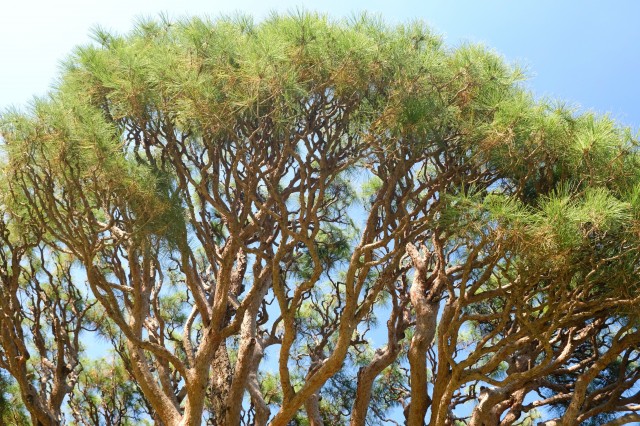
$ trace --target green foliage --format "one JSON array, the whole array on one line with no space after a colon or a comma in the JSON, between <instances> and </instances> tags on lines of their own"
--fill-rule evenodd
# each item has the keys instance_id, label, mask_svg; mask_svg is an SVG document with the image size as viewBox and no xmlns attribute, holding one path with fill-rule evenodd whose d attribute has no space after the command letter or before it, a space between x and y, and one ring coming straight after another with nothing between
<instances>
[{"instance_id":1,"label":"green foliage","mask_svg":"<svg viewBox=\"0 0 640 426\"><path fill-rule=\"evenodd\" d=\"M290 15L273 15L260 23L241 15L216 19L141 20L128 35L114 35L97 28L93 43L76 49L66 62L59 83L48 97L36 100L27 111L6 111L0 119L3 149L0 203L10 231L2 255L12 242L41 238L49 247L83 263L92 291L102 307L87 314L86 324L113 344L122 362L87 362L68 405L78 413L93 412L92 421L131 424L144 420L147 402L132 379L127 348L147 344L142 351L155 370L161 357L167 375L158 388L171 400L188 378L180 376L194 366L213 336L229 338L233 361L240 359L241 336L249 293L264 283L257 278L270 266L269 301L260 299L251 338L289 348L279 372L289 369L297 393L330 355L340 350L341 364L322 384L320 410L326 424L345 424L357 389L356 370L372 361L376 349L369 338L392 303L405 323L396 339L403 350L374 381L369 422L375 423L411 396L406 369L407 344L416 337L416 300L408 300L413 274L428 273L428 301L451 307L449 322L467 314L457 330L438 325L437 358L449 343L456 353L430 363L465 387L463 370L489 368L483 379L495 382L513 377L507 359L494 360L498 346L520 332L519 338L545 342L606 317L635 318L633 300L639 289L637 274L640 222L640 169L637 140L611 119L532 97L522 84L523 72L483 46L465 45L451 50L421 22L392 27L366 15L347 21L302 11ZM273 408L287 404L282 377L256 369L264 401ZM576 306L597 306L573 322L561 323L556 309L569 299ZM420 244L427 266L422 272L404 256L407 244ZM218 290L243 264L248 272L233 289ZM614 382L614 368L607 368L592 385L601 390ZM435 296L436 265L449 275ZM603 313L597 305L621 299L627 303ZM538 414L532 409L519 423L532 424ZM474 350L486 351L456 370ZM41 293L49 299L62 299L44 286ZM150 369L146 379L154 381L163 373ZM359 211L359 201L368 217L359 224ZM292 422L309 423L301 411ZM576 377L553 378L563 385ZM436 370L423 375L436 382ZM554 323L558 329L538 330Z\"/></svg>"},{"instance_id":2,"label":"green foliage","mask_svg":"<svg viewBox=\"0 0 640 426\"><path fill-rule=\"evenodd\" d=\"M26 426L30 424L29 416L19 396L19 390L12 378L3 371L0 370L0 423L2 424L20 426Z\"/></svg>"},{"instance_id":3,"label":"green foliage","mask_svg":"<svg viewBox=\"0 0 640 426\"><path fill-rule=\"evenodd\" d=\"M77 425L99 424L138 425L150 425L147 408L143 397L138 387L126 371L121 362L114 358L102 358L93 360L83 360L83 369L78 379L78 383L70 399L70 407L73 420L70 424Z\"/></svg>"}]
</instances>

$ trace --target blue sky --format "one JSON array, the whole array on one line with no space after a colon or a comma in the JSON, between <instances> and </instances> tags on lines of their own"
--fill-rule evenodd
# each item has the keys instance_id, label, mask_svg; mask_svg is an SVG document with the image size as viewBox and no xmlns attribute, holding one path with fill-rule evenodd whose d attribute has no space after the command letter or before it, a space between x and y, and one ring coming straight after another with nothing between
<instances>
[{"instance_id":1,"label":"blue sky","mask_svg":"<svg viewBox=\"0 0 640 426\"><path fill-rule=\"evenodd\" d=\"M5 0L0 7L0 111L11 105L20 106L25 104L35 95L44 95L58 74L58 65L75 46L89 42L89 30L96 25L118 32L127 32L139 16L157 16L161 12L173 17L188 15L205 15L213 16L240 11L252 14L259 19L273 10L283 12L299 7L325 12L336 17L346 16L366 10L379 14L392 24L415 19L424 20L452 46L467 42L482 43L500 53L510 62L516 62L526 68L530 77L528 85L537 95L557 98L585 109L604 113L608 112L619 121L640 130L640 24L640 1L546 0L478 0L366 1L328 0L324 1L268 0L99 0Z\"/></svg>"},{"instance_id":2,"label":"blue sky","mask_svg":"<svg viewBox=\"0 0 640 426\"><path fill-rule=\"evenodd\" d=\"M528 85L536 94L560 99L585 109L611 113L619 121L636 129L640 128L640 85L638 74L640 69L640 2L631 0L606 2L587 0L486 0L360 1L332 0L320 1L226 0L173 0L56 0L7 0L0 8L0 109L13 105L22 106L35 95L44 95L58 73L58 64L76 45L88 42L89 29L96 25L119 32L129 31L138 16L154 16L164 11L171 17L197 14L213 16L238 10L250 13L259 18L273 10L284 11L299 7L326 12L334 16L345 16L365 10L380 14L390 22L401 22L413 19L421 19L427 22L453 46L465 42L483 43L500 53L508 60L525 66L530 77Z\"/></svg>"}]
</instances>

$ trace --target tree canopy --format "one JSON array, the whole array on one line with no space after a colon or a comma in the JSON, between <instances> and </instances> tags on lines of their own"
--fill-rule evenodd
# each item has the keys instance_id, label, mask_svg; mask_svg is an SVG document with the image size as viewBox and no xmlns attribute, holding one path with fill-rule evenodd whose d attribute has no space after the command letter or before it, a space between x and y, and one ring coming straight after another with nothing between
<instances>
[{"instance_id":1,"label":"tree canopy","mask_svg":"<svg viewBox=\"0 0 640 426\"><path fill-rule=\"evenodd\" d=\"M0 296L0 367L12 377L0 400L0 415L39 425L73 424L256 425L518 425L618 425L640 420L639 356L640 159L635 135L607 117L578 111L554 101L537 99L525 89L522 72L482 46L448 47L422 23L391 26L367 15L342 22L309 12L273 16L256 24L250 17L142 21L126 36L95 30L93 44L77 48L66 61L55 89L26 108L2 113ZM21 400L24 408L4 409L8 397ZM94 345L105 351L97 360Z\"/></svg>"}]
</instances>

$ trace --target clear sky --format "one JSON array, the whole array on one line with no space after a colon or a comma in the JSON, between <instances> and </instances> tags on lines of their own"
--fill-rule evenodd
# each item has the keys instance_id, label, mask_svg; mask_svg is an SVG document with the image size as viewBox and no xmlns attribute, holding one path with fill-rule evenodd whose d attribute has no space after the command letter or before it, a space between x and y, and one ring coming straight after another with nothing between
<instances>
[{"instance_id":1,"label":"clear sky","mask_svg":"<svg viewBox=\"0 0 640 426\"><path fill-rule=\"evenodd\" d=\"M585 109L611 114L622 123L640 130L640 1L634 0L411 0L316 0L179 0L0 0L0 111L11 105L20 106L25 104L35 95L44 95L58 74L58 65L77 45L87 43L91 27L98 26L118 32L127 32L139 16L156 16L161 12L175 18L187 15L217 15L239 11L252 14L258 19L273 11L285 12L299 7L324 12L336 17L346 16L366 10L379 14L392 24L419 18L426 21L452 46L465 42L482 43L500 53L508 60L525 66L530 76L528 85L536 94L560 99Z\"/></svg>"},{"instance_id":2,"label":"clear sky","mask_svg":"<svg viewBox=\"0 0 640 426\"><path fill-rule=\"evenodd\" d=\"M507 60L524 65L530 76L529 87L537 94L561 99L586 109L611 113L614 117L636 129L640 128L640 24L640 1L628 0L597 1L591 0L395 0L391 1L373 0L366 1L328 0L323 1L291 0L107 0L4 0L0 5L0 109L13 105L23 105L35 95L44 95L58 73L58 64L76 45L88 42L90 28L97 25L119 32L127 32L139 16L157 16L161 11L172 17L197 14L213 16L238 11L248 12L259 18L273 10L286 11L298 7L326 12L334 16L345 16L365 10L380 14L391 23L416 19L425 20L453 46L463 42L480 42L503 54Z\"/></svg>"}]
</instances>

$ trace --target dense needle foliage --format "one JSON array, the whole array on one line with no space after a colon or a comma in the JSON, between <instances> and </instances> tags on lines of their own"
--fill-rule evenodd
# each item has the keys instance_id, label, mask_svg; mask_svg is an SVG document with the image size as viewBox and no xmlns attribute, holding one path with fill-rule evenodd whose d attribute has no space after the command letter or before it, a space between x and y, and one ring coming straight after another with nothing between
<instances>
[{"instance_id":1,"label":"dense needle foliage","mask_svg":"<svg viewBox=\"0 0 640 426\"><path fill-rule=\"evenodd\" d=\"M1 382L0 415L29 416L34 424L140 424L187 425L286 424L532 425L622 424L640 420L638 305L640 296L640 169L637 141L630 132L610 119L534 98L523 88L521 72L487 49L471 45L450 48L421 23L391 27L369 16L339 22L307 12L254 21L246 17L139 22L129 35L95 31L95 43L74 50L52 92L25 109L2 114L0 297L0 368L12 376L12 383ZM25 408L7 409L7 398L19 399Z\"/></svg>"}]
</instances>

